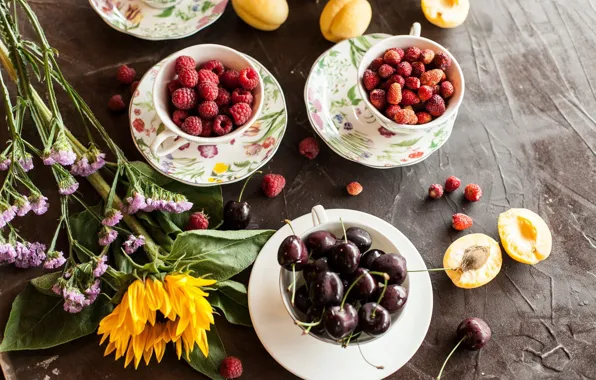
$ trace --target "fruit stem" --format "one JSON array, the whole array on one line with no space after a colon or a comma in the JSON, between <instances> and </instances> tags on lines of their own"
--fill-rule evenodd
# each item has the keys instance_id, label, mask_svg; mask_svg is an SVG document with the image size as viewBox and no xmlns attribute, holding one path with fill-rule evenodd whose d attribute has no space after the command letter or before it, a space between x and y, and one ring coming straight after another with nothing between
<instances>
[{"instance_id":1,"label":"fruit stem","mask_svg":"<svg viewBox=\"0 0 596 380\"><path fill-rule=\"evenodd\" d=\"M292 295L291 302L292 306L294 306L295 300L296 280L296 276L295 265L297 264L292 264L292 272L293 276L292 289Z\"/></svg>"},{"instance_id":2,"label":"fruit stem","mask_svg":"<svg viewBox=\"0 0 596 380\"><path fill-rule=\"evenodd\" d=\"M380 303L383 298L387 288L388 282L388 276L385 276L384 279L384 287L377 301L377 304L380 305ZM375 317L376 309L372 311L371 317L373 318Z\"/></svg>"},{"instance_id":3,"label":"fruit stem","mask_svg":"<svg viewBox=\"0 0 596 380\"><path fill-rule=\"evenodd\" d=\"M347 348L351 340L354 336L355 335L358 337L361 333L361 332L354 334L354 331L352 331L345 342L343 344L342 342L342 347L345 348Z\"/></svg>"},{"instance_id":4,"label":"fruit stem","mask_svg":"<svg viewBox=\"0 0 596 380\"><path fill-rule=\"evenodd\" d=\"M386 282L388 281L389 277L390 276L386 273L382 272L375 272L371 271L369 272L363 273L354 280L348 288L344 295L344 296L340 305L340 310L343 310L344 305L350 292L352 289L360 279L368 273L369 274L379 275L384 277Z\"/></svg>"},{"instance_id":5,"label":"fruit stem","mask_svg":"<svg viewBox=\"0 0 596 380\"><path fill-rule=\"evenodd\" d=\"M419 272L432 272L439 271L456 270L458 269L448 268L430 268L432 269L416 270L407 270L408 273Z\"/></svg>"},{"instance_id":6,"label":"fruit stem","mask_svg":"<svg viewBox=\"0 0 596 380\"><path fill-rule=\"evenodd\" d=\"M301 326L309 327L313 327L318 325L321 323L322 319L322 318L315 322L303 322L296 320L295 319L295 324Z\"/></svg>"},{"instance_id":7,"label":"fruit stem","mask_svg":"<svg viewBox=\"0 0 596 380\"><path fill-rule=\"evenodd\" d=\"M361 348L358 342L356 342L357 345L359 349L359 351L363 359L364 359L366 363L375 368L380 370L384 369L384 366L379 366L375 365L368 361L362 352Z\"/></svg>"},{"instance_id":8,"label":"fruit stem","mask_svg":"<svg viewBox=\"0 0 596 380\"><path fill-rule=\"evenodd\" d=\"M452 355L463 342L467 337L468 336L465 336L460 339L460 340L452 350L447 357L444 362L436 379L436 380L440 380L441 377L445 367L447 363Z\"/></svg>"},{"instance_id":9,"label":"fruit stem","mask_svg":"<svg viewBox=\"0 0 596 380\"><path fill-rule=\"evenodd\" d=\"M293 234L293 235L297 236L295 231L292 225L290 220L286 219L285 221L284 219L284 223L286 223L290 228Z\"/></svg>"},{"instance_id":10,"label":"fruit stem","mask_svg":"<svg viewBox=\"0 0 596 380\"><path fill-rule=\"evenodd\" d=\"M340 218L340 223L341 221L342 228L344 235L344 239L345 243L348 243L347 235L344 223L342 218ZM342 304L343 306L343 303Z\"/></svg>"},{"instance_id":11,"label":"fruit stem","mask_svg":"<svg viewBox=\"0 0 596 380\"><path fill-rule=\"evenodd\" d=\"M244 184L239 195L238 202L241 202L242 197L245 189L247 185L247 184L254 174L258 173L260 174L263 172L259 171L255 171L248 177L244 183Z\"/></svg>"}]
</instances>

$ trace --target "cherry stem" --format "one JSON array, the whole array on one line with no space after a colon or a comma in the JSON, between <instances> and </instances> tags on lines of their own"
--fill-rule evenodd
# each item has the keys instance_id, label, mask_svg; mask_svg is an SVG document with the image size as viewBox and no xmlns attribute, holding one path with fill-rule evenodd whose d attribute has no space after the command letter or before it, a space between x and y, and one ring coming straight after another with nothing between
<instances>
[{"instance_id":1,"label":"cherry stem","mask_svg":"<svg viewBox=\"0 0 596 380\"><path fill-rule=\"evenodd\" d=\"M348 243L347 235L344 223L342 218L340 218L340 223L341 221L342 228L344 235L344 239L345 243Z\"/></svg>"},{"instance_id":2,"label":"cherry stem","mask_svg":"<svg viewBox=\"0 0 596 380\"><path fill-rule=\"evenodd\" d=\"M293 235L297 236L293 227L290 220L286 219L285 221L284 219L284 223L286 223L290 228L293 234Z\"/></svg>"},{"instance_id":3,"label":"cherry stem","mask_svg":"<svg viewBox=\"0 0 596 380\"><path fill-rule=\"evenodd\" d=\"M291 302L292 306L294 306L295 300L296 280L296 276L295 265L297 264L292 264L292 272L293 276L292 289L292 295Z\"/></svg>"},{"instance_id":4,"label":"cherry stem","mask_svg":"<svg viewBox=\"0 0 596 380\"><path fill-rule=\"evenodd\" d=\"M381 304L380 303L383 298L387 288L388 282L388 276L387 276L385 277L384 278L384 287L377 301L377 304ZM376 313L376 308L374 309L371 315L372 318L374 318Z\"/></svg>"},{"instance_id":5,"label":"cherry stem","mask_svg":"<svg viewBox=\"0 0 596 380\"><path fill-rule=\"evenodd\" d=\"M350 292L352 289L360 279L368 273L369 274L379 275L384 277L386 282L388 281L389 277L390 276L386 273L382 272L375 272L371 271L362 274L355 279L348 288L344 295L344 296L340 305L340 310L343 310L344 305Z\"/></svg>"},{"instance_id":6,"label":"cherry stem","mask_svg":"<svg viewBox=\"0 0 596 380\"><path fill-rule=\"evenodd\" d=\"M250 175L246 180L243 186L239 195L238 202L241 202L242 197L245 189L247 185L247 184L254 174L258 173L260 174L263 172L259 171L256 171Z\"/></svg>"},{"instance_id":7,"label":"cherry stem","mask_svg":"<svg viewBox=\"0 0 596 380\"><path fill-rule=\"evenodd\" d=\"M456 270L458 269L448 268L431 268L433 269L415 270L407 270L408 273L419 272L434 272L439 271Z\"/></svg>"},{"instance_id":8,"label":"cherry stem","mask_svg":"<svg viewBox=\"0 0 596 380\"><path fill-rule=\"evenodd\" d=\"M375 368L380 370L384 369L384 366L379 366L375 365L368 361L362 352L362 350L358 342L356 342L357 345L359 349L360 353L362 357L365 361L366 363Z\"/></svg>"},{"instance_id":9,"label":"cherry stem","mask_svg":"<svg viewBox=\"0 0 596 380\"><path fill-rule=\"evenodd\" d=\"M296 320L295 319L295 324L301 326L309 327L313 327L318 325L321 323L322 319L322 318L315 322L303 322Z\"/></svg>"},{"instance_id":10,"label":"cherry stem","mask_svg":"<svg viewBox=\"0 0 596 380\"><path fill-rule=\"evenodd\" d=\"M436 379L436 380L440 380L441 377L445 367L447 363L452 355L463 342L467 337L468 336L465 336L460 339L460 340L452 350L447 357L444 362Z\"/></svg>"},{"instance_id":11,"label":"cherry stem","mask_svg":"<svg viewBox=\"0 0 596 380\"><path fill-rule=\"evenodd\" d=\"M361 333L361 332L354 334L354 331L352 331L348 337L345 342L342 343L342 347L345 348L347 348L348 347L351 340L354 336L358 337Z\"/></svg>"}]
</instances>

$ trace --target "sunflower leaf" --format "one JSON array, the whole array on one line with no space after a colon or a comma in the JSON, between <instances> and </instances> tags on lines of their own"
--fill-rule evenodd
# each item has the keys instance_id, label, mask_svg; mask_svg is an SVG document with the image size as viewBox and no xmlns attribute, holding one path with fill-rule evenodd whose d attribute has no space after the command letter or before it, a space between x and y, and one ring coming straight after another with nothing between
<instances>
[{"instance_id":1,"label":"sunflower leaf","mask_svg":"<svg viewBox=\"0 0 596 380\"><path fill-rule=\"evenodd\" d=\"M16 298L12 305L10 315L4 333L4 338L0 346L0 352L26 350L45 349L66 343L92 333L96 330L101 319L109 313L112 307L107 298L100 295L96 302L79 313L73 314L64 311L62 305L64 299L40 293L33 285L29 284Z\"/></svg>"},{"instance_id":2,"label":"sunflower leaf","mask_svg":"<svg viewBox=\"0 0 596 380\"><path fill-rule=\"evenodd\" d=\"M228 280L217 283L214 286L219 290L209 294L209 302L215 307L221 310L228 321L235 324L252 327L252 325L248 308L247 290L245 285L235 281Z\"/></svg>"},{"instance_id":3,"label":"sunflower leaf","mask_svg":"<svg viewBox=\"0 0 596 380\"><path fill-rule=\"evenodd\" d=\"M211 325L211 331L207 331L208 344L209 348L209 354L206 358L196 344L194 349L190 354L190 358L186 359L186 355L182 355L189 364L197 371L203 374L213 380L225 380L219 373L220 362L227 356L225 348L220 338L215 325Z\"/></svg>"},{"instance_id":4,"label":"sunflower leaf","mask_svg":"<svg viewBox=\"0 0 596 380\"><path fill-rule=\"evenodd\" d=\"M210 274L216 281L224 281L243 271L252 264L263 246L275 231L271 230L218 231L214 230L194 230L179 234L175 241L170 254L166 260L171 263L176 262L179 258L184 257L181 263L200 275Z\"/></svg>"}]
</instances>

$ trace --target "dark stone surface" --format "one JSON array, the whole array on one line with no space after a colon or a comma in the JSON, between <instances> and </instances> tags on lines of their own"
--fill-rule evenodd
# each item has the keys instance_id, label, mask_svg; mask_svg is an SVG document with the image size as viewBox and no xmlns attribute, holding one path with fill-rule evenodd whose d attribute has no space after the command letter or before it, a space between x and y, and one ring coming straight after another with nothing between
<instances>
[{"instance_id":1,"label":"dark stone surface","mask_svg":"<svg viewBox=\"0 0 596 380\"><path fill-rule=\"evenodd\" d=\"M441 265L443 252L452 241L461 235L450 228L451 214L462 209L475 219L473 230L497 237L497 214L511 207L527 207L539 213L553 230L554 244L552 257L534 267L519 264L505 256L502 271L494 281L476 290L457 289L442 272L431 274L435 299L432 323L424 343L412 360L389 379L433 379L454 342L455 328L462 319L475 315L484 318L493 329L493 340L480 352L456 352L443 379L553 379L576 380L596 379L596 212L596 72L593 68L596 59L595 6L590 0L563 1L559 0L475 1L465 25L453 30L440 30L424 20L418 1L374 0L373 21L367 32L408 33L412 21L422 22L423 35L445 45L460 61L466 78L466 94L452 136L442 149L420 164L402 169L374 170L343 160L324 145L316 161L309 161L298 155L297 144L302 138L314 135L308 121L303 100L303 86L313 61L332 45L322 38L317 22L325 1L306 0L290 1L290 19L277 32L263 33L246 26L229 7L218 22L193 36L178 41L158 42L142 41L119 33L106 26L84 0L30 0L47 32L50 42L59 50L63 70L131 160L141 158L131 141L126 114L112 117L106 109L107 100L115 92L126 92L115 84L114 73L119 63L130 63L140 74L163 57L186 46L207 42L227 45L252 55L272 71L284 89L290 115L287 133L280 150L264 170L283 174L288 181L284 194L272 200L264 198L254 180L245 193L255 212L250 228L279 228L281 219L299 217L319 202L328 208L350 208L365 211L391 222L414 242L430 267ZM194 379L202 377L183 362L179 363L170 349L161 365L122 370L123 362L104 357L95 335L56 348L37 352L17 352L2 355L4 372L10 380L74 379ZM246 379L287 379L294 378L269 356L251 329L232 326L220 319L216 320L229 354L243 358ZM425 200L426 187L453 174L482 186L485 195L478 204L463 204L454 196L454 202ZM37 272L0 268L0 327L5 325L13 298ZM50 239L49 223L55 223L57 206L43 218L26 217L20 225L25 235ZM33 175L37 182L46 180L43 190L57 203L56 193L47 172L36 170ZM356 179L365 187L359 197L347 197L343 186ZM238 194L241 184L225 186L226 199ZM73 125L79 121L70 108L64 118ZM94 193L87 185L82 190L91 199ZM1 128L0 141L6 140L6 130Z\"/></svg>"}]
</instances>

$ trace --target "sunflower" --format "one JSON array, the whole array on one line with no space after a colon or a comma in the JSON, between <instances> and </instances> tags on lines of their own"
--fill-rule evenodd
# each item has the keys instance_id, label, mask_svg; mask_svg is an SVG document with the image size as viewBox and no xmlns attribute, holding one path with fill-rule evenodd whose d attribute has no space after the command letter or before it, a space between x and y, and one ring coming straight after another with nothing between
<instances>
[{"instance_id":1,"label":"sunflower","mask_svg":"<svg viewBox=\"0 0 596 380\"><path fill-rule=\"evenodd\" d=\"M102 336L100 346L109 338L104 357L115 351L115 359L125 356L125 368L134 360L135 370L143 358L148 366L154 352L158 363L162 360L167 342L173 342L180 360L183 348L188 359L196 343L204 355L208 357L208 344L206 332L214 322L212 308L206 298L208 294L200 288L214 284L215 280L196 278L186 274L165 275L163 282L157 279L137 280L130 285L118 306L100 322L98 332Z\"/></svg>"}]
</instances>

